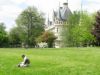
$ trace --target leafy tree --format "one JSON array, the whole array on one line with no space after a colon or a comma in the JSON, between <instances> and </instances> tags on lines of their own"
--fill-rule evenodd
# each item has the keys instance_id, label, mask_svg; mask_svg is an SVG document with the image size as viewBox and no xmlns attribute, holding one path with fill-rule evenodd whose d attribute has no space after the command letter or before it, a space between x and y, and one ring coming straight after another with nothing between
<instances>
[{"instance_id":1,"label":"leafy tree","mask_svg":"<svg viewBox=\"0 0 100 75\"><path fill-rule=\"evenodd\" d=\"M76 34L74 36L76 36L76 38L75 39L77 39L77 43L76 43L78 46L89 46L91 44L91 41L93 41L94 39L93 35L91 34L91 29L92 29L92 22L93 22L93 17L89 15L86 12L81 12L80 14L81 14L80 21L79 24L76 25L75 29L73 30L73 34ZM74 31L77 31L74 33ZM76 35L77 35L77 36Z\"/></svg>"},{"instance_id":2,"label":"leafy tree","mask_svg":"<svg viewBox=\"0 0 100 75\"><path fill-rule=\"evenodd\" d=\"M100 46L100 11L98 11L96 16L95 19L94 27L92 32L96 40L95 43L97 46Z\"/></svg>"},{"instance_id":3,"label":"leafy tree","mask_svg":"<svg viewBox=\"0 0 100 75\"><path fill-rule=\"evenodd\" d=\"M63 40L63 46L64 46L67 47L65 46L71 47L69 46L74 46L74 44L77 40L76 41L73 37L73 34L74 36L73 31L77 24L79 24L80 16L80 12L74 12L74 13L70 15L68 21L67 19L67 23L64 24L64 28L61 34L62 34L62 40L63 38L62 42Z\"/></svg>"},{"instance_id":4,"label":"leafy tree","mask_svg":"<svg viewBox=\"0 0 100 75\"><path fill-rule=\"evenodd\" d=\"M56 39L56 36L51 32L47 31L45 32L35 40L37 40L37 42L46 42L47 43L49 48L53 47L55 39Z\"/></svg>"},{"instance_id":5,"label":"leafy tree","mask_svg":"<svg viewBox=\"0 0 100 75\"><path fill-rule=\"evenodd\" d=\"M36 39L40 34L41 36L41 34L44 30L44 19L42 14L38 12L36 8L34 7L29 7L23 11L18 17L16 21L16 23L18 27L20 30L21 38L22 42L24 42L28 44L29 45L35 46L36 44L35 38Z\"/></svg>"},{"instance_id":6,"label":"leafy tree","mask_svg":"<svg viewBox=\"0 0 100 75\"><path fill-rule=\"evenodd\" d=\"M16 47L18 46L16 45L21 46L21 41L19 28L17 27L15 27L11 29L9 33L9 43L11 47Z\"/></svg>"},{"instance_id":7,"label":"leafy tree","mask_svg":"<svg viewBox=\"0 0 100 75\"><path fill-rule=\"evenodd\" d=\"M63 30L67 33L64 34L65 45L70 46L86 46L91 44L91 41L95 40L94 39L94 38L91 33L92 25L92 21L93 21L92 17L85 12L74 12L70 17L67 23L68 24L64 26L67 26L63 28L66 28Z\"/></svg>"},{"instance_id":8,"label":"leafy tree","mask_svg":"<svg viewBox=\"0 0 100 75\"><path fill-rule=\"evenodd\" d=\"M5 30L6 26L5 28L4 23L0 23L0 47L7 47L8 45L8 39L7 32Z\"/></svg>"}]
</instances>

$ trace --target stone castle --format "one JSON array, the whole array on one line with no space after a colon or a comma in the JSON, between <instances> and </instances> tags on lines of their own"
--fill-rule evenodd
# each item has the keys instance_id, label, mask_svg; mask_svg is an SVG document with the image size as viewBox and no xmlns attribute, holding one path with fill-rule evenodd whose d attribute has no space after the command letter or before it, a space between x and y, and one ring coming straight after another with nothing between
<instances>
[{"instance_id":1,"label":"stone castle","mask_svg":"<svg viewBox=\"0 0 100 75\"><path fill-rule=\"evenodd\" d=\"M58 10L54 11L53 12L53 19L52 17L53 21L50 21L48 17L48 21L46 25L45 26L45 31L49 31L54 33L57 38L55 41L55 45L54 43L55 48L61 48L62 46L62 41L61 36L62 28L64 27L64 23L68 22L67 21L69 16L70 16L71 12L68 6L68 2L64 2L66 3L63 3L63 7L62 7L59 6Z\"/></svg>"}]
</instances>

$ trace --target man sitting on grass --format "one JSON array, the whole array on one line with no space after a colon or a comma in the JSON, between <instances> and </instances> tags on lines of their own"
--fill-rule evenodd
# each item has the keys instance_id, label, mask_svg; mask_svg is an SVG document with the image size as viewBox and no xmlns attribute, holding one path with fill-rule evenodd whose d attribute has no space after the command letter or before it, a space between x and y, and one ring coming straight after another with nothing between
<instances>
[{"instance_id":1,"label":"man sitting on grass","mask_svg":"<svg viewBox=\"0 0 100 75\"><path fill-rule=\"evenodd\" d=\"M30 60L24 55L22 55L23 60L24 61L19 64L18 63L18 67L28 67L30 63Z\"/></svg>"}]
</instances>

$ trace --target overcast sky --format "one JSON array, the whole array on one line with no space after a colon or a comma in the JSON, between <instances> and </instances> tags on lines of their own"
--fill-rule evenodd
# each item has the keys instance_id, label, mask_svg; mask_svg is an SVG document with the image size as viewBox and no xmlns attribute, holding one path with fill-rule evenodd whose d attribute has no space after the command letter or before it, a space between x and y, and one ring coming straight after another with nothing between
<instances>
[{"instance_id":1,"label":"overcast sky","mask_svg":"<svg viewBox=\"0 0 100 75\"><path fill-rule=\"evenodd\" d=\"M51 18L53 8L55 11L59 5L59 2L62 7L62 3L66 2L68 0L0 0L0 22L4 22L6 24L7 30L8 30L14 26L15 26L15 20L20 13L26 8L29 6L33 6L37 7L39 11L41 11L45 13L45 17L47 17L48 13ZM76 10L80 10L81 6L81 2L82 2L83 10L86 10L91 13L91 12L95 12L100 9L100 0L70 0L68 1L70 10L72 11Z\"/></svg>"}]
</instances>

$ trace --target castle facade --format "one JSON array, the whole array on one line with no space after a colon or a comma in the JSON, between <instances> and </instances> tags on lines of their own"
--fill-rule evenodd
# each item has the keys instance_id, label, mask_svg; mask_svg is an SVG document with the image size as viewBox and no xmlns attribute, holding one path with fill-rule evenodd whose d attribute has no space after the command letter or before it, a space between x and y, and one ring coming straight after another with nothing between
<instances>
[{"instance_id":1,"label":"castle facade","mask_svg":"<svg viewBox=\"0 0 100 75\"><path fill-rule=\"evenodd\" d=\"M71 14L71 12L68 6L68 5L67 1L66 3L63 3L63 7L61 7L59 6L58 10L54 11L53 12L53 21L50 21L48 17L48 21L46 25L45 26L45 31L49 31L54 33L57 38L55 41L54 46L56 48L61 48L62 46L62 40L61 35L62 33L63 35L62 30L64 26L64 23L67 23L68 18Z\"/></svg>"}]
</instances>

